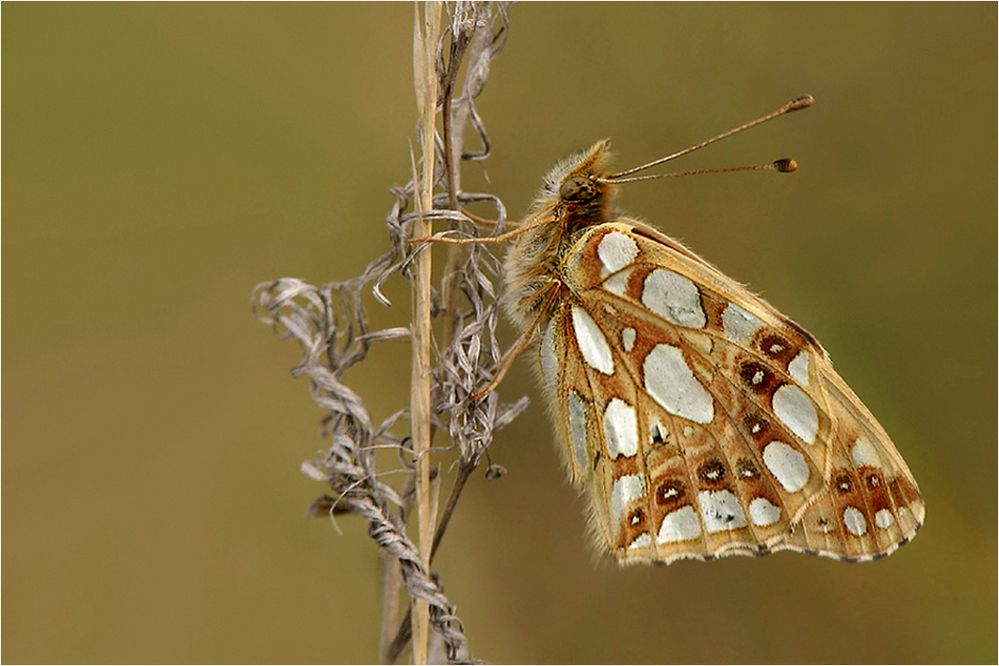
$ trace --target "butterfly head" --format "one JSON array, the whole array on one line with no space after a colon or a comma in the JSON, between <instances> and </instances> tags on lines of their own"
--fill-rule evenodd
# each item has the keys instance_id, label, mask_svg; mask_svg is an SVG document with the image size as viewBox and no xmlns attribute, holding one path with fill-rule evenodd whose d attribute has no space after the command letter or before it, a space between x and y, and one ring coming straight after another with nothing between
<instances>
[{"instance_id":1,"label":"butterfly head","mask_svg":"<svg viewBox=\"0 0 999 666\"><path fill-rule=\"evenodd\" d=\"M617 188L603 179L610 173L607 165L610 160L609 139L602 139L587 149L562 160L552 168L546 177L541 194L536 204L536 208L552 208L565 220L576 225L594 224L609 218Z\"/></svg>"}]
</instances>

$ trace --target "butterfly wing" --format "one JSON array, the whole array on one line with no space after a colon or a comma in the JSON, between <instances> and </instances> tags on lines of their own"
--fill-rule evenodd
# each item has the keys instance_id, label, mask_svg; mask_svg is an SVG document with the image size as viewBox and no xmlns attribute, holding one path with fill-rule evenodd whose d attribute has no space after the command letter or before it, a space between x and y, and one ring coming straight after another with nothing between
<instances>
[{"instance_id":1,"label":"butterfly wing","mask_svg":"<svg viewBox=\"0 0 999 666\"><path fill-rule=\"evenodd\" d=\"M543 331L540 358L549 400L566 448L572 479L587 487L596 537L623 562L660 561L738 554L757 554L787 549L856 560L885 556L912 537L923 521L923 503L911 474L884 430L833 369L824 350L811 335L675 241L642 224L625 219L588 228L562 257L558 297Z\"/></svg>"}]
</instances>

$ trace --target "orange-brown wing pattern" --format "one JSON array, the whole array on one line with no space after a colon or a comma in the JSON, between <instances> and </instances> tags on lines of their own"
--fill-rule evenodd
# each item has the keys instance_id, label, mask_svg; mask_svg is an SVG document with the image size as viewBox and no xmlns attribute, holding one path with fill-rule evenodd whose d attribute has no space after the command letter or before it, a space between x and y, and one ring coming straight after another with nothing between
<instances>
[{"instance_id":1,"label":"orange-brown wing pattern","mask_svg":"<svg viewBox=\"0 0 999 666\"><path fill-rule=\"evenodd\" d=\"M622 220L588 228L563 257L558 276L562 291L542 332L540 357L547 392L573 478L588 488L596 536L623 562L658 561L768 552L789 549L860 561L886 555L911 538L923 520L923 504L912 476L885 432L832 368L823 349L808 333L678 243L637 222Z\"/></svg>"}]
</instances>

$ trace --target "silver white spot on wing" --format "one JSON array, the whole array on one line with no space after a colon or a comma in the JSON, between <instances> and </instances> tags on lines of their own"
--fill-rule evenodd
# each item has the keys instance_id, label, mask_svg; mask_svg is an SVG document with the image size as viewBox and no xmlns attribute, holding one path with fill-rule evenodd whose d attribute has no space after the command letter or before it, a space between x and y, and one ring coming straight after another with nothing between
<instances>
[{"instance_id":1,"label":"silver white spot on wing","mask_svg":"<svg viewBox=\"0 0 999 666\"><path fill-rule=\"evenodd\" d=\"M622 330L621 333L622 344L625 351L630 352L633 350L637 334L635 329L629 327Z\"/></svg>"},{"instance_id":2,"label":"silver white spot on wing","mask_svg":"<svg viewBox=\"0 0 999 666\"><path fill-rule=\"evenodd\" d=\"M698 500L702 517L704 521L705 529L710 533L741 528L747 525L740 501L733 493L727 490L719 490L717 491L702 491L698 493Z\"/></svg>"},{"instance_id":3,"label":"silver white spot on wing","mask_svg":"<svg viewBox=\"0 0 999 666\"><path fill-rule=\"evenodd\" d=\"M630 457L637 453L638 443L638 428L636 411L631 405L618 398L613 398L608 405L604 413L603 424L608 453L612 460L620 456Z\"/></svg>"},{"instance_id":4,"label":"silver white spot on wing","mask_svg":"<svg viewBox=\"0 0 999 666\"><path fill-rule=\"evenodd\" d=\"M868 466L873 467L881 467L881 462L876 451L871 443L865 437L859 437L856 441L851 449L851 457L855 465L858 467Z\"/></svg>"},{"instance_id":5,"label":"silver white spot on wing","mask_svg":"<svg viewBox=\"0 0 999 666\"><path fill-rule=\"evenodd\" d=\"M644 478L639 475L626 475L615 480L611 491L611 515L612 521L616 524L620 524L624 514L625 507L632 501L645 495L645 489Z\"/></svg>"},{"instance_id":6,"label":"silver white spot on wing","mask_svg":"<svg viewBox=\"0 0 999 666\"><path fill-rule=\"evenodd\" d=\"M809 466L802 454L784 442L773 440L763 448L763 459L767 468L787 492L795 492L800 490L807 484L810 474Z\"/></svg>"},{"instance_id":7,"label":"silver white spot on wing","mask_svg":"<svg viewBox=\"0 0 999 666\"><path fill-rule=\"evenodd\" d=\"M581 471L587 471L587 461L586 444L587 440L586 433L586 405L576 391L569 391L569 408L568 412L570 435L577 468Z\"/></svg>"},{"instance_id":8,"label":"silver white spot on wing","mask_svg":"<svg viewBox=\"0 0 999 666\"><path fill-rule=\"evenodd\" d=\"M854 536L863 536L867 531L867 525L866 520L862 512L855 507L850 506L845 509L843 513L843 523L847 530Z\"/></svg>"},{"instance_id":9,"label":"silver white spot on wing","mask_svg":"<svg viewBox=\"0 0 999 666\"><path fill-rule=\"evenodd\" d=\"M888 509L880 509L875 515L875 524L882 529L888 529L894 522L894 517Z\"/></svg>"},{"instance_id":10,"label":"silver white spot on wing","mask_svg":"<svg viewBox=\"0 0 999 666\"><path fill-rule=\"evenodd\" d=\"M764 527L774 524L779 520L781 511L778 507L765 498L761 497L756 497L749 503L749 511L751 519L754 525Z\"/></svg>"},{"instance_id":11,"label":"silver white spot on wing","mask_svg":"<svg viewBox=\"0 0 999 666\"><path fill-rule=\"evenodd\" d=\"M557 364L555 353L554 336L554 331L555 319L550 319L543 335L540 347L540 355L541 365L544 377L549 386L554 386L556 380Z\"/></svg>"},{"instance_id":12,"label":"silver white spot on wing","mask_svg":"<svg viewBox=\"0 0 999 666\"><path fill-rule=\"evenodd\" d=\"M642 303L651 310L673 323L684 327L701 328L706 325L706 317L700 302L700 293L692 281L687 278L666 269L656 269L647 276L644 283L642 295Z\"/></svg>"},{"instance_id":13,"label":"silver white spot on wing","mask_svg":"<svg viewBox=\"0 0 999 666\"><path fill-rule=\"evenodd\" d=\"M724 467L708 467L702 471L706 480L711 481L717 481L723 477L724 473Z\"/></svg>"},{"instance_id":14,"label":"silver white spot on wing","mask_svg":"<svg viewBox=\"0 0 999 666\"><path fill-rule=\"evenodd\" d=\"M662 444L666 442L668 435L668 433L656 416L649 416L649 425L650 443L657 443Z\"/></svg>"},{"instance_id":15,"label":"silver white spot on wing","mask_svg":"<svg viewBox=\"0 0 999 666\"><path fill-rule=\"evenodd\" d=\"M726 337L738 343L745 344L749 342L762 325L761 321L749 312L737 305L730 303L722 313L723 330Z\"/></svg>"},{"instance_id":16,"label":"silver white spot on wing","mask_svg":"<svg viewBox=\"0 0 999 666\"><path fill-rule=\"evenodd\" d=\"M603 288L611 293L621 296L626 295L628 281L632 271L629 269L616 273L603 282Z\"/></svg>"},{"instance_id":17,"label":"silver white spot on wing","mask_svg":"<svg viewBox=\"0 0 999 666\"><path fill-rule=\"evenodd\" d=\"M659 344L650 351L643 362L644 385L649 394L669 413L702 424L710 423L714 415L713 401L711 396L694 376L686 362L680 349L671 345Z\"/></svg>"},{"instance_id":18,"label":"silver white spot on wing","mask_svg":"<svg viewBox=\"0 0 999 666\"><path fill-rule=\"evenodd\" d=\"M579 306L573 305L572 310L573 326L577 343L586 363L598 371L606 375L613 374L614 364L611 350L602 332L589 314Z\"/></svg>"},{"instance_id":19,"label":"silver white spot on wing","mask_svg":"<svg viewBox=\"0 0 999 666\"><path fill-rule=\"evenodd\" d=\"M689 540L700 536L701 532L700 522L692 506L687 505L667 514L663 519L657 538L657 543L669 543Z\"/></svg>"},{"instance_id":20,"label":"silver white spot on wing","mask_svg":"<svg viewBox=\"0 0 999 666\"><path fill-rule=\"evenodd\" d=\"M650 535L647 533L643 533L636 538L628 547L629 550L647 547L651 545L652 541Z\"/></svg>"},{"instance_id":21,"label":"silver white spot on wing","mask_svg":"<svg viewBox=\"0 0 999 666\"><path fill-rule=\"evenodd\" d=\"M634 240L628 236L618 231L612 231L602 238L597 248L597 254L607 274L615 273L633 262L638 255L639 249Z\"/></svg>"},{"instance_id":22,"label":"silver white spot on wing","mask_svg":"<svg viewBox=\"0 0 999 666\"><path fill-rule=\"evenodd\" d=\"M801 350L788 365L788 372L795 381L802 386L807 386L809 378L809 355L807 351Z\"/></svg>"},{"instance_id":23,"label":"silver white spot on wing","mask_svg":"<svg viewBox=\"0 0 999 666\"><path fill-rule=\"evenodd\" d=\"M808 444L814 443L818 428L818 417L815 405L807 395L799 387L789 384L784 384L775 391L772 400L772 407L778 418L796 435Z\"/></svg>"}]
</instances>

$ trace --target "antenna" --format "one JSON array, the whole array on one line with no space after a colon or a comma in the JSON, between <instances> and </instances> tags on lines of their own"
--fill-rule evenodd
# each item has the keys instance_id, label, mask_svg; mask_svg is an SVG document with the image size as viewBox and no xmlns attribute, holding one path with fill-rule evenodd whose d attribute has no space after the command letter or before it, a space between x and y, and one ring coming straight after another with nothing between
<instances>
[{"instance_id":1,"label":"antenna","mask_svg":"<svg viewBox=\"0 0 999 666\"><path fill-rule=\"evenodd\" d=\"M638 176L627 178L616 178L612 181L607 178L601 179L602 182L619 183L636 182L671 177L745 171L755 171L770 170L782 173L790 173L796 171L798 167L797 162L790 158L782 158L771 162L752 165L731 167L709 168L696 169L677 172L671 172L659 174Z\"/></svg>"},{"instance_id":2,"label":"antenna","mask_svg":"<svg viewBox=\"0 0 999 666\"><path fill-rule=\"evenodd\" d=\"M772 112L747 123L710 138L700 143L643 165L601 178L600 182L630 182L682 175L690 175L706 173L719 173L731 171L758 170L775 170L779 172L793 172L797 167L796 162L788 158L757 165L715 169L704 169L625 179L623 177L654 167L705 147L711 144L761 124L792 112L807 108L815 102L811 95L802 95L791 100Z\"/></svg>"}]
</instances>

